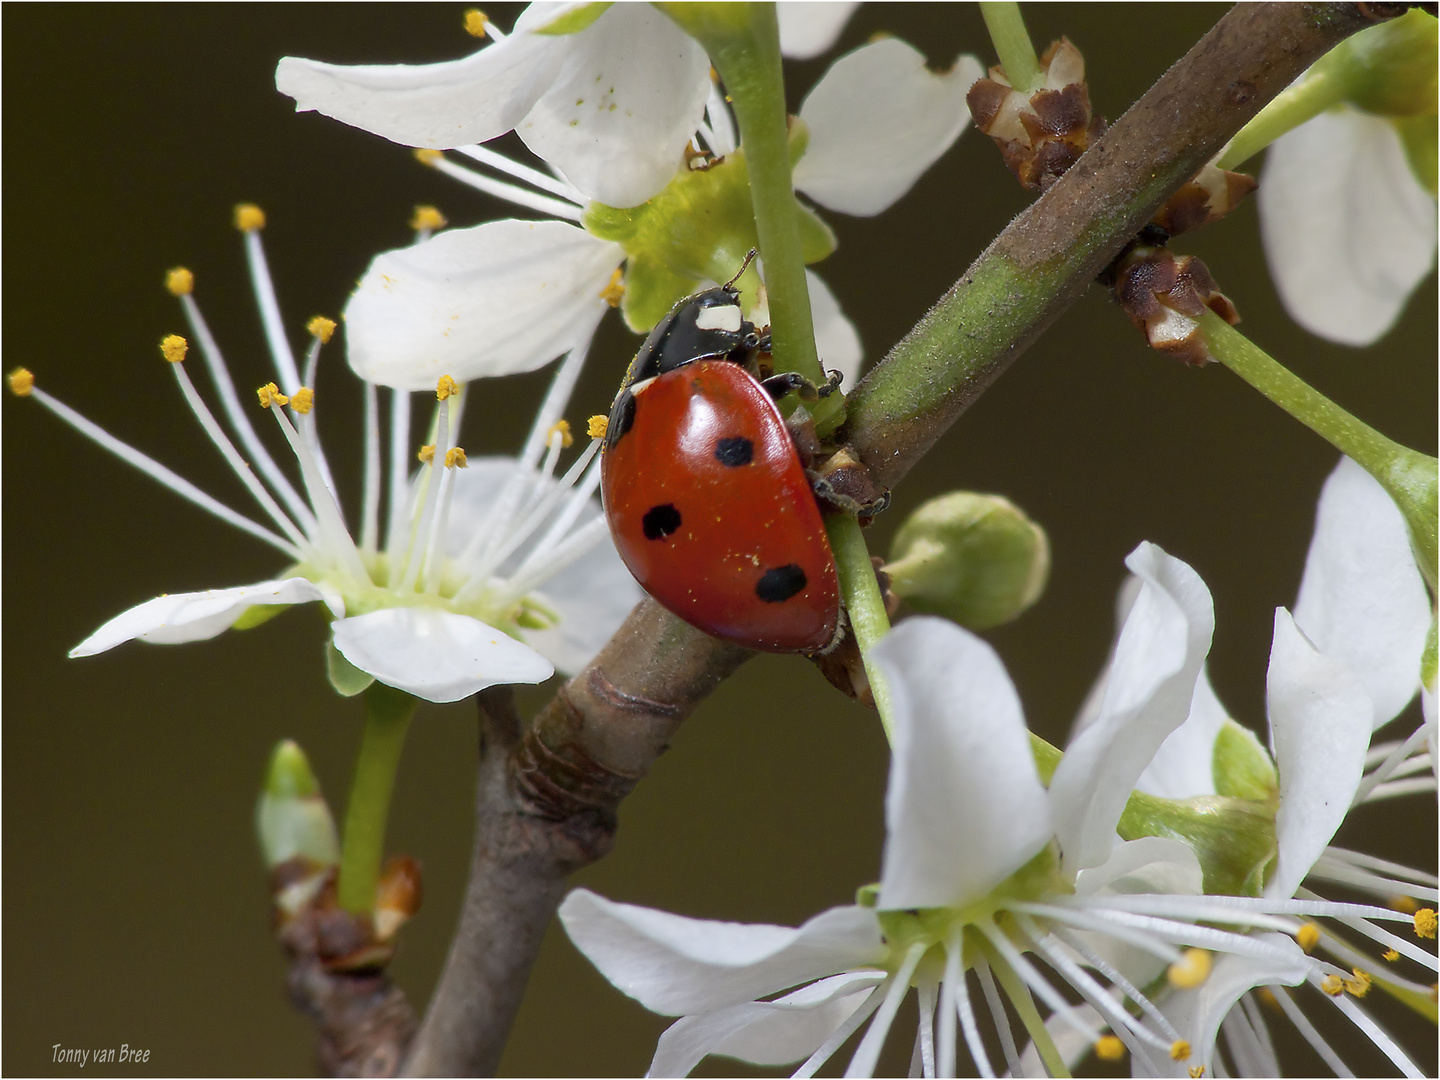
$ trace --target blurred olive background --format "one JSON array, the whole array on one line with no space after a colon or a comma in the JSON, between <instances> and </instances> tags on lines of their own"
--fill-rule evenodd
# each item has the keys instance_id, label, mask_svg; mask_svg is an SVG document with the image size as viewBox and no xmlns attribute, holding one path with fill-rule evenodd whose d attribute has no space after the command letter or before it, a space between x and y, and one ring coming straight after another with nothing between
<instances>
[{"instance_id":1,"label":"blurred olive background","mask_svg":"<svg viewBox=\"0 0 1440 1080\"><path fill-rule=\"evenodd\" d=\"M272 551L194 508L76 436L30 401L4 403L4 1071L53 1073L52 1048L145 1047L145 1074L290 1073L314 1068L310 1024L288 1007L251 820L266 752L282 736L300 740L339 810L360 731L360 704L336 697L322 674L322 621L300 609L258 629L181 647L125 646L95 658L67 661L66 651L109 617L155 594L264 580L280 569ZM51 392L235 506L248 504L184 408L155 344L185 326L162 273L183 263L242 388L270 378L231 208L244 199L266 209L265 242L293 340L312 313L336 315L374 252L407 243L411 207L433 202L461 227L512 211L415 164L407 150L293 107L272 88L275 62L288 53L347 63L442 61L470 52L460 5L14 6L4 8L5 366L28 365ZM1320 485L1336 454L1218 367L1195 372L1151 352L1101 290L1094 287L944 438L871 532L877 549L921 500L953 486L1007 494L1049 530L1055 562L1049 592L1023 620L987 635L1005 658L1035 729L1059 742L1108 649L1123 556L1145 538L1193 564L1215 593L1214 683L1234 714L1261 731L1272 608L1293 602ZM878 876L887 752L875 717L838 696L801 658L758 657L697 712L623 809L615 852L576 881L615 898L712 918L798 923ZM877 360L1028 200L1003 170L993 145L969 132L893 210L873 220L827 215L842 243L821 269ZM1436 311L1433 282L1423 287L1399 329L1363 352L1329 345L1292 326L1266 277L1252 201L1221 225L1176 246L1202 255L1260 343L1355 412L1406 443L1436 452ZM422 706L399 777L389 845L424 862L426 907L406 931L392 972L419 1010L429 998L456 915L469 850L476 726L471 706ZM609 987L552 927L502 1068L512 1074L640 1074L664 1024ZM1085 52L1095 109L1113 120L1225 10L1219 5L1032 6L1025 12L1038 46L1064 32ZM846 29L840 51L892 31L945 67L963 50L993 61L975 6L867 5ZM549 376L543 372L478 387L462 441L471 454L514 452ZM358 502L360 393L341 365L343 345L330 347L321 391L323 440L353 509ZM1346 841L1433 868L1436 822L1428 798L1347 823ZM604 410L636 340L608 319L570 418ZM824 60L791 66L792 110L826 67ZM1433 1027L1400 1025L1414 1046L1433 1047ZM897 1035L887 1067L904 1069L910 1043ZM532 711L548 691L521 694ZM490 11L506 27L515 10Z\"/></svg>"}]
</instances>

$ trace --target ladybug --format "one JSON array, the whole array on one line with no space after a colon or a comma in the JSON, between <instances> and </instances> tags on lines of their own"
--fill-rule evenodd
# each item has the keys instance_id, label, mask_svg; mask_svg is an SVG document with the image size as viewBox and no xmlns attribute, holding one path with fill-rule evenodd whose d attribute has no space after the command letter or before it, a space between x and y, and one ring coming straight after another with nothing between
<instances>
[{"instance_id":1,"label":"ladybug","mask_svg":"<svg viewBox=\"0 0 1440 1080\"><path fill-rule=\"evenodd\" d=\"M774 401L790 389L814 389L800 376L786 373L761 381L751 371L770 342L743 314L733 281L681 300L652 330L629 368L610 412L602 456L602 497L609 527L621 558L644 589L670 611L708 634L755 649L776 652L824 652L840 635L839 591L835 566L818 503L791 434Z\"/></svg>"}]
</instances>

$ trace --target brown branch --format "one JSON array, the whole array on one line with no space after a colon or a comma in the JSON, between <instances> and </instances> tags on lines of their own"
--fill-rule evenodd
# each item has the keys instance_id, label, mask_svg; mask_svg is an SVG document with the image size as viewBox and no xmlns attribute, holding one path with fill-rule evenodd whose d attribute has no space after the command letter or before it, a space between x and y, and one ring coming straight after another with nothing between
<instances>
[{"instance_id":1,"label":"brown branch","mask_svg":"<svg viewBox=\"0 0 1440 1080\"><path fill-rule=\"evenodd\" d=\"M1230 12L1032 207L1014 221L925 318L859 386L850 399L850 437L882 483L892 486L955 419L1081 292L1155 211L1263 105L1329 48L1370 21L1356 4L1244 4ZM489 1074L497 1065L542 936L564 891L566 875L606 854L612 844L618 803L645 774L681 720L751 654L696 632L647 600L640 604L594 663L567 683L524 732L503 694L481 695L487 735L482 741L474 855L461 921L441 981L405 1067L413 1074Z\"/></svg>"},{"instance_id":2,"label":"brown branch","mask_svg":"<svg viewBox=\"0 0 1440 1080\"><path fill-rule=\"evenodd\" d=\"M1173 193L1193 176L1254 114L1318 58L1349 35L1400 10L1389 6L1377 15L1376 5L1270 3L1237 5L1118 120L1047 192L1009 225L909 334L858 385L848 400L848 436L879 484L892 488L978 396L1075 300Z\"/></svg>"},{"instance_id":3,"label":"brown branch","mask_svg":"<svg viewBox=\"0 0 1440 1080\"><path fill-rule=\"evenodd\" d=\"M412 1075L491 1075L497 1066L543 934L563 894L568 874L608 853L613 840L617 806L667 747L676 726L752 653L718 641L686 625L648 599L637 606L614 637L586 670L567 682L523 733L508 692L481 693L482 733L474 856L461 918L439 986L405 1068Z\"/></svg>"}]
</instances>

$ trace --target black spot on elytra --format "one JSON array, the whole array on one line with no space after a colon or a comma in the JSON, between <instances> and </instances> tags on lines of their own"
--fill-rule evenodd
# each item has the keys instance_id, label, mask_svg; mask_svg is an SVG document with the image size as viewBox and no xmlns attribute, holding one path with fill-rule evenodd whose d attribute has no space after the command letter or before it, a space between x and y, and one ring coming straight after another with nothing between
<instances>
[{"instance_id":1,"label":"black spot on elytra","mask_svg":"<svg viewBox=\"0 0 1440 1080\"><path fill-rule=\"evenodd\" d=\"M755 588L756 597L765 602L775 603L787 600L802 591L807 586L807 579L803 570L796 564L789 564L767 570L761 577Z\"/></svg>"},{"instance_id":2,"label":"black spot on elytra","mask_svg":"<svg viewBox=\"0 0 1440 1080\"><path fill-rule=\"evenodd\" d=\"M753 453L753 444L750 440L742 436L721 437L717 442L714 456L724 465L730 467L738 467L746 465L752 461Z\"/></svg>"},{"instance_id":3,"label":"black spot on elytra","mask_svg":"<svg viewBox=\"0 0 1440 1080\"><path fill-rule=\"evenodd\" d=\"M607 432L607 444L611 446L632 429L636 411L636 398L627 388L621 394L612 411L612 415Z\"/></svg>"},{"instance_id":4,"label":"black spot on elytra","mask_svg":"<svg viewBox=\"0 0 1440 1080\"><path fill-rule=\"evenodd\" d=\"M681 514L673 504L663 504L652 507L642 516L642 527L645 537L650 540L657 540L666 538L680 527L682 521Z\"/></svg>"}]
</instances>

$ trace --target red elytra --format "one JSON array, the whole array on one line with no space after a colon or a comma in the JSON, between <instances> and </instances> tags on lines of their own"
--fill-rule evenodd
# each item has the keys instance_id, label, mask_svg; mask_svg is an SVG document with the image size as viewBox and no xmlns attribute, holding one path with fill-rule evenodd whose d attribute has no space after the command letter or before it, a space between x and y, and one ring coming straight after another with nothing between
<instances>
[{"instance_id":1,"label":"red elytra","mask_svg":"<svg viewBox=\"0 0 1440 1080\"><path fill-rule=\"evenodd\" d=\"M839 614L839 593L834 561L818 506L784 421L769 394L741 364L724 360L700 360L627 387L613 412L602 462L602 494L609 525L621 558L644 589L666 608L707 633L754 649L779 652L824 650L834 642Z\"/></svg>"}]
</instances>

